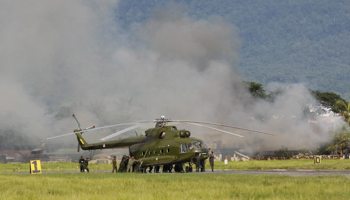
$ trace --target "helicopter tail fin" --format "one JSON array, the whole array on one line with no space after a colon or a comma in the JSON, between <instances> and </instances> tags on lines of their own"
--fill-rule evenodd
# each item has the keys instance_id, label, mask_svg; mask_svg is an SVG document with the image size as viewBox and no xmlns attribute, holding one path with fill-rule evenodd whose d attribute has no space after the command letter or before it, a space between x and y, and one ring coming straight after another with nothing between
<instances>
[{"instance_id":1,"label":"helicopter tail fin","mask_svg":"<svg viewBox=\"0 0 350 200\"><path fill-rule=\"evenodd\" d=\"M76 134L79 145L82 147L88 144L84 139L81 134L77 132Z\"/></svg>"}]
</instances>

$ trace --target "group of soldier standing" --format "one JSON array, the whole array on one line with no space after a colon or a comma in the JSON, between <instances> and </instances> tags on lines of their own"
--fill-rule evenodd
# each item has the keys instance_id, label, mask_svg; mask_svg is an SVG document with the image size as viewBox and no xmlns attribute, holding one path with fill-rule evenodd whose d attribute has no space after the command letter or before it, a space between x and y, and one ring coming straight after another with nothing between
<instances>
[{"instance_id":1,"label":"group of soldier standing","mask_svg":"<svg viewBox=\"0 0 350 200\"><path fill-rule=\"evenodd\" d=\"M136 166L139 161L135 160L134 156L128 156L124 155L119 165L119 169L118 170L116 157L115 155L112 164L113 168L112 173L117 172L124 172L131 173L135 171ZM197 173L201 169L202 172L205 172L205 165L204 161L201 161L200 158L199 154L196 154L194 163L196 166L196 171ZM80 170L80 172L85 172L85 171L89 172L88 163L89 165L89 158L84 159L82 155L79 160ZM211 151L209 155L209 161L212 171L214 171L214 158L213 151ZM150 173L152 169L153 168L150 168Z\"/></svg>"},{"instance_id":2,"label":"group of soldier standing","mask_svg":"<svg viewBox=\"0 0 350 200\"><path fill-rule=\"evenodd\" d=\"M194 165L195 163L196 168L196 172L202 171L200 172L205 172L205 162L203 159L202 162L198 153L195 156ZM209 162L213 173L214 171L214 158L213 151L211 151L208 157L209 157Z\"/></svg>"},{"instance_id":3,"label":"group of soldier standing","mask_svg":"<svg viewBox=\"0 0 350 200\"><path fill-rule=\"evenodd\" d=\"M88 163L89 165L89 158L84 159L82 155L79 160L80 170L80 172L85 172L85 171L89 172Z\"/></svg>"},{"instance_id":4,"label":"group of soldier standing","mask_svg":"<svg viewBox=\"0 0 350 200\"><path fill-rule=\"evenodd\" d=\"M112 173L117 172L126 172L131 173L135 171L136 165L138 162L138 160L135 160L134 156L128 156L124 155L119 165L119 169L118 170L117 165L116 156L114 156L114 158L112 162L113 168Z\"/></svg>"}]
</instances>

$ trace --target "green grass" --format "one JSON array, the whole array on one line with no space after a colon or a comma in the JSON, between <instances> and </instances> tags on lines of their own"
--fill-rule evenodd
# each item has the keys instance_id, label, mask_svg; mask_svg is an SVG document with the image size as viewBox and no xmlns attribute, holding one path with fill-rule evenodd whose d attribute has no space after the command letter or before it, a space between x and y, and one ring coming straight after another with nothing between
<instances>
[{"instance_id":1,"label":"green grass","mask_svg":"<svg viewBox=\"0 0 350 200\"><path fill-rule=\"evenodd\" d=\"M350 181L348 178L337 176L311 177L297 177L265 175L211 174L200 173L182 174L132 174L120 173L116 174L108 173L77 173L73 174L69 173L55 173L53 174L22 175L10 174L0 174L0 199L107 199L165 199L169 200L174 199L218 199L348 199L350 192L348 188Z\"/></svg>"},{"instance_id":2,"label":"green grass","mask_svg":"<svg viewBox=\"0 0 350 200\"><path fill-rule=\"evenodd\" d=\"M41 168L43 172L46 171L58 171L58 166L60 171L71 170L79 170L78 163L41 163ZM0 163L0 172L18 172L19 167L21 172L26 171L30 172L29 171L29 163L18 163L4 164ZM89 169L94 171L95 170L112 170L112 165L110 164L89 164Z\"/></svg>"},{"instance_id":3,"label":"green grass","mask_svg":"<svg viewBox=\"0 0 350 200\"><path fill-rule=\"evenodd\" d=\"M320 164L314 164L314 160L310 159L300 159L298 160L275 160L265 161L267 160L259 161L237 162L230 162L226 165L222 162L215 162L214 167L216 169L221 169L244 170L255 170L259 169L263 170L276 169L302 169L325 170L350 170L350 160L331 159L327 160L322 160ZM206 164L206 169L210 168L209 161Z\"/></svg>"}]
</instances>

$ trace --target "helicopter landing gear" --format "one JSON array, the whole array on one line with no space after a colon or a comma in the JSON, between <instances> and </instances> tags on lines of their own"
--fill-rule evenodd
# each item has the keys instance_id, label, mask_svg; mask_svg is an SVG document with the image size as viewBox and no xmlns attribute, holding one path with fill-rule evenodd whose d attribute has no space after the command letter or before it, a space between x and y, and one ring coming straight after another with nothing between
<instances>
[{"instance_id":1,"label":"helicopter landing gear","mask_svg":"<svg viewBox=\"0 0 350 200\"><path fill-rule=\"evenodd\" d=\"M183 164L181 163L179 164L175 164L175 172L182 173L184 172L183 168Z\"/></svg>"},{"instance_id":2,"label":"helicopter landing gear","mask_svg":"<svg viewBox=\"0 0 350 200\"><path fill-rule=\"evenodd\" d=\"M192 166L190 165L191 166L186 166L185 171L186 169L186 173L192 172L193 170Z\"/></svg>"},{"instance_id":3,"label":"helicopter landing gear","mask_svg":"<svg viewBox=\"0 0 350 200\"><path fill-rule=\"evenodd\" d=\"M155 166L154 172L157 173L159 173L160 167L158 164L157 166Z\"/></svg>"},{"instance_id":4,"label":"helicopter landing gear","mask_svg":"<svg viewBox=\"0 0 350 200\"><path fill-rule=\"evenodd\" d=\"M170 174L173 168L173 165L163 165L163 173L169 172Z\"/></svg>"},{"instance_id":5,"label":"helicopter landing gear","mask_svg":"<svg viewBox=\"0 0 350 200\"><path fill-rule=\"evenodd\" d=\"M141 173L142 173L142 170L140 164L135 164L135 166L133 168L134 172Z\"/></svg>"}]
</instances>

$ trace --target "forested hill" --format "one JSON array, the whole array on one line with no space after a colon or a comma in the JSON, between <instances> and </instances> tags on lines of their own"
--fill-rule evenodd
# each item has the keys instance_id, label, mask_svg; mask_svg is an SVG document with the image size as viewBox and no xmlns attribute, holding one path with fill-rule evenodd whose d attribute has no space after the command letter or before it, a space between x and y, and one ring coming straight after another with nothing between
<instances>
[{"instance_id":1,"label":"forested hill","mask_svg":"<svg viewBox=\"0 0 350 200\"><path fill-rule=\"evenodd\" d=\"M349 100L350 96L349 86L350 68L350 1L346 0L331 1L327 0L295 0L287 1L265 0L215 0L182 0L176 1L187 5L190 16L196 19L205 19L212 15L219 15L239 29L242 42L240 65L238 67L248 81L258 82L266 85L271 82L293 83L302 82L309 88L323 92L334 92ZM133 0L122 0L116 12L117 18L127 30L132 22L138 22L148 18L153 8L165 4L168 0L149 0L145 1Z\"/></svg>"}]
</instances>

